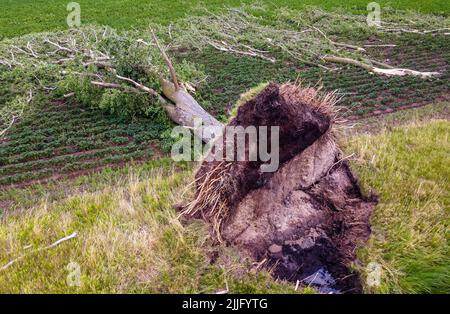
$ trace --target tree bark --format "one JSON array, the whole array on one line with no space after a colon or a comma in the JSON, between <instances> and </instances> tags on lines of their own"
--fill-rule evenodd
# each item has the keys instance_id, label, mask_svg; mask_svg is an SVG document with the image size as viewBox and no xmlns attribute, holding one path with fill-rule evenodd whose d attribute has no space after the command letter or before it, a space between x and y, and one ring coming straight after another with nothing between
<instances>
[{"instance_id":1,"label":"tree bark","mask_svg":"<svg viewBox=\"0 0 450 314\"><path fill-rule=\"evenodd\" d=\"M176 89L173 83L165 79L161 79L162 89L164 95L176 105L165 104L165 109L166 111L174 122L182 126L192 129L196 135L200 137L204 142L208 143L212 138L203 133L201 129L196 129L195 120L199 119L204 126L210 126L220 128L224 126L216 119L200 106L196 100L186 91L180 88Z\"/></svg>"}]
</instances>

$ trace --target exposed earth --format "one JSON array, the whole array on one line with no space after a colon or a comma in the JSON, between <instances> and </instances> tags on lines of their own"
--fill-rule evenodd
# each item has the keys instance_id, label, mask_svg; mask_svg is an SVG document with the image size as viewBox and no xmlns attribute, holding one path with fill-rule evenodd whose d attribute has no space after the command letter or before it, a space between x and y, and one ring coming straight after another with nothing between
<instances>
[{"instance_id":1,"label":"exposed earth","mask_svg":"<svg viewBox=\"0 0 450 314\"><path fill-rule=\"evenodd\" d=\"M280 126L280 168L275 172L261 172L262 160L229 162L223 161L204 161L196 174L197 192L196 198L183 212L189 215L200 217L210 222L218 239L244 250L257 262L267 260L267 265L274 268L274 275L285 280L313 285L323 292L362 292L358 275L349 268L356 258L355 249L367 240L370 234L369 218L376 202L376 197L363 197L356 179L333 138L333 107L335 100L332 95L322 95L312 88L304 88L291 84L279 85L270 83L263 91L240 107L236 116L228 125L246 127L250 125L265 126ZM246 144L246 157L251 148ZM224 143L231 140L224 134Z\"/></svg>"}]
</instances>

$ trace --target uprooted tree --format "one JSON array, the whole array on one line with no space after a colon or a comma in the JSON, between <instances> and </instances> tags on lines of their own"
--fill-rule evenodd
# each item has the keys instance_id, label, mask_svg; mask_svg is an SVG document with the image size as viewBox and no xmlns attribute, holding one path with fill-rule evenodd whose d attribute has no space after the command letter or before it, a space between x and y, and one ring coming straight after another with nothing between
<instances>
[{"instance_id":1,"label":"uprooted tree","mask_svg":"<svg viewBox=\"0 0 450 314\"><path fill-rule=\"evenodd\" d=\"M42 34L23 43L23 47L13 44L2 46L2 54L9 57L0 60L6 70L1 73L10 81L24 80L20 90L16 92L18 97L28 87L30 96L25 103L30 103L34 91L48 93L73 89L75 90L61 96L66 97L76 97L79 101L92 104L97 102L99 107L103 107L117 114L134 115L155 111L155 103L162 108L175 123L192 128L194 118L200 118L208 125L221 126L221 123L205 111L187 91L192 85L178 81L176 72L187 74L181 76L186 83L190 77L203 77L191 64L183 63L175 69L153 32L153 43L148 43L141 39L122 37L109 28L89 28L85 30L74 30L61 39L61 34ZM23 110L18 114L4 119L7 126L4 132L23 114ZM165 67L169 70L171 81L164 77ZM5 108L17 107L12 105L16 100L12 98ZM98 90L108 90L98 96ZM146 77L139 80L135 77Z\"/></svg>"},{"instance_id":2,"label":"uprooted tree","mask_svg":"<svg viewBox=\"0 0 450 314\"><path fill-rule=\"evenodd\" d=\"M379 75L412 75L431 79L440 73L398 68L370 58L363 47L338 41L332 37L338 24L344 23L366 33L379 32L413 32L421 34L438 34L448 31L445 27L424 31L389 24L374 30L367 27L360 18L347 15L331 14L319 10L293 11L280 10L271 26L245 9L232 9L221 15L210 14L184 20L167 31L154 25L158 37L151 31L133 31L118 33L107 27L86 27L65 32L36 34L4 41L0 46L0 72L2 80L16 86L6 100L8 109L1 118L5 128L1 135L19 118L35 96L75 97L77 101L124 115L145 114L164 119L168 116L175 123L190 128L206 142L212 141L194 128L194 118L201 118L205 125L222 127L222 123L207 112L190 94L206 76L195 65L186 61L172 63L165 51L212 48L227 53L277 62L277 54L303 63L331 71L330 63L353 64ZM355 247L370 234L368 220L375 201L364 197L353 174L334 140L333 129L335 123L333 94L322 95L315 89L289 84L284 85L270 84L259 94L238 108L237 114L228 125L235 126L280 126L280 168L274 173L262 173L262 160L237 162L225 161L203 162L196 175L196 192L194 200L183 209L182 215L202 218L210 222L216 238L241 248L256 260L274 264L278 275L289 280L302 280L321 269L332 274L335 282L331 285L343 290L359 288L357 277L346 266L355 259ZM430 21L423 26L439 26L442 21ZM164 48L158 38L170 43ZM214 139L229 141L225 136Z\"/></svg>"},{"instance_id":3,"label":"uprooted tree","mask_svg":"<svg viewBox=\"0 0 450 314\"><path fill-rule=\"evenodd\" d=\"M184 216L201 218L210 222L217 239L236 246L260 263L274 266L275 275L285 279L314 285L322 291L360 291L361 287L357 273L350 271L348 267L355 259L357 246L366 241L370 233L369 220L376 198L363 196L346 160L335 141L333 130L336 126L335 104L336 98L332 93L323 95L316 89L303 87L293 84L269 84L264 90L238 108L237 115L230 121L229 126L279 126L279 155L280 167L274 172L261 171L264 160L229 161L225 160L203 161L196 174L196 197L181 211ZM218 140L235 145L236 140L225 134ZM250 143L246 143L245 150L246 157L252 148ZM256 145L262 145L259 137Z\"/></svg>"}]
</instances>

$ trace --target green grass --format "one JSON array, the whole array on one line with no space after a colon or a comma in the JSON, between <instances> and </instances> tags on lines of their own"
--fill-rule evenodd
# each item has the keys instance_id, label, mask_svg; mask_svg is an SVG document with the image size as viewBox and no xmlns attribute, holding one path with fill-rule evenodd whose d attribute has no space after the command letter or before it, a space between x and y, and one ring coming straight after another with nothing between
<instances>
[{"instance_id":1,"label":"green grass","mask_svg":"<svg viewBox=\"0 0 450 314\"><path fill-rule=\"evenodd\" d=\"M395 112L388 114L370 117L359 120L353 123L351 129L344 130L344 134L347 136L352 136L356 134L374 134L391 130L395 127L401 127L405 125L411 124L411 122L418 123L425 123L430 120L436 120L440 119L445 120L449 120L450 116L450 102L438 102L416 108L412 108Z\"/></svg>"},{"instance_id":2,"label":"green grass","mask_svg":"<svg viewBox=\"0 0 450 314\"><path fill-rule=\"evenodd\" d=\"M127 164L120 168L115 168L105 167L101 171L91 173L73 178L62 178L59 180L51 180L45 183L37 182L25 188L19 187L0 190L0 218L5 212L16 211L23 211L32 207L43 199L52 202L64 199L71 195L86 192L92 193L110 187L117 187L123 185L129 175L132 174L142 180L149 177L155 170L166 171L170 169L175 168L182 170L188 170L189 164L179 163L174 165L172 159L167 157L163 157L153 160L148 160L141 164L131 163Z\"/></svg>"},{"instance_id":3,"label":"green grass","mask_svg":"<svg viewBox=\"0 0 450 314\"><path fill-rule=\"evenodd\" d=\"M450 270L448 263L450 256L448 235L450 224L449 214L450 202L450 172L448 166L450 162L450 147L449 142L450 122L442 119L426 123L419 122L411 125L382 132L377 135L362 135L351 140L346 146L346 151L357 153L352 164L359 176L363 187L367 192L373 189L379 194L380 200L372 216L372 235L366 247L359 252L363 265L374 262L382 266L381 285L374 287L367 287L367 291L382 293L450 293Z\"/></svg>"},{"instance_id":4,"label":"green grass","mask_svg":"<svg viewBox=\"0 0 450 314\"><path fill-rule=\"evenodd\" d=\"M174 164L168 158L118 170L105 170L101 173L79 178L75 181L55 183L50 187L34 187L10 192L16 203L2 218L0 224L0 255L0 266L25 253L25 257L0 273L0 292L80 293L107 292L179 293L184 292L203 293L221 290L228 286L232 293L250 292L285 293L294 292L293 285L274 281L267 272L254 273L248 260L231 248L212 246L204 223L198 221L181 225L172 206L190 197L190 191L181 195L193 175L189 164ZM421 122L372 135L363 135L343 139L345 151L357 153L352 165L366 190L374 189L381 196L372 218L372 234L367 245L359 251L361 263L357 268L365 275L365 266L372 261L382 265L381 286L365 288L367 292L397 293L449 293L450 279L448 240L449 216L449 144L450 122L441 120L425 123ZM70 271L65 267L73 261L80 265L82 286L70 287L65 283ZM79 236L51 249L37 252L31 250L46 246L76 230ZM219 254L217 262L211 265L208 257L215 252ZM51 194L51 189L59 191Z\"/></svg>"},{"instance_id":5,"label":"green grass","mask_svg":"<svg viewBox=\"0 0 450 314\"><path fill-rule=\"evenodd\" d=\"M11 212L3 217L0 227L0 265L24 253L28 255L9 268L0 271L0 293L10 292L99 293L103 292L122 293L199 293L214 292L228 288L234 292L249 293L276 292L285 293L294 292L294 286L275 282L266 272L255 274L248 273L250 266L235 251L222 247L211 247L205 224L199 222L182 227L171 204L181 201L180 194L190 177L190 171L173 165L164 167L140 166L127 173L112 177L104 173L110 183L95 191L80 193L54 203L43 198L31 209L21 214ZM66 284L69 263L79 263L82 285L71 287ZM79 232L77 237L49 250L33 252L36 248L43 247L74 232ZM224 260L210 266L209 257L214 251L219 251Z\"/></svg>"},{"instance_id":6,"label":"green grass","mask_svg":"<svg viewBox=\"0 0 450 314\"><path fill-rule=\"evenodd\" d=\"M85 24L93 23L109 25L118 28L129 28L133 26L141 27L146 25L150 22L168 24L188 14L194 14L198 12L200 7L216 10L224 5L237 6L241 3L251 3L255 1L243 0L229 0L223 1L215 0L201 1L197 0L189 1L175 0L171 1L161 0L132 1L128 0L106 0L102 1L84 0L77 0L81 7L81 21ZM29 33L54 30L67 29L66 20L67 15L66 6L70 1L60 0L3 0L0 4L0 37L12 37ZM281 0L279 1L260 1L272 7L279 6L286 6L292 8L300 8L305 5L317 5L327 9L332 9L336 7L342 7L347 8L354 12L366 13L367 0L350 0L346 1L330 0L326 1L320 0ZM377 1L383 6L389 6L400 9L413 9L428 13L448 14L450 10L450 3L445 0L382 0Z\"/></svg>"}]
</instances>

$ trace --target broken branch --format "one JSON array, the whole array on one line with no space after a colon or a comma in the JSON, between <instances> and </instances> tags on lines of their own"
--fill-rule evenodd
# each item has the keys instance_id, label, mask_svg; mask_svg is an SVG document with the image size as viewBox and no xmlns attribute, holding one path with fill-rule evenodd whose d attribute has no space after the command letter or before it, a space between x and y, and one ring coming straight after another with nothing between
<instances>
[{"instance_id":1,"label":"broken branch","mask_svg":"<svg viewBox=\"0 0 450 314\"><path fill-rule=\"evenodd\" d=\"M157 37L152 29L151 32L153 39L159 50L169 69L172 80L176 90L180 89L180 85L179 85L175 70L173 66L171 61L167 55L165 51L160 44Z\"/></svg>"},{"instance_id":2,"label":"broken branch","mask_svg":"<svg viewBox=\"0 0 450 314\"><path fill-rule=\"evenodd\" d=\"M314 29L320 34L328 41L333 45L340 47L348 48L351 49L356 50L361 52L365 52L366 51L364 48L357 46L349 44L336 42L332 40L322 31L318 28L313 26Z\"/></svg>"},{"instance_id":3,"label":"broken branch","mask_svg":"<svg viewBox=\"0 0 450 314\"><path fill-rule=\"evenodd\" d=\"M375 67L373 65L349 58L334 56L323 56L322 59L327 62L331 62L335 63L346 64L357 66L365 69L370 72L392 76L404 76L408 75L415 76L423 78L429 78L438 76L442 73L438 72L423 72L409 69L399 68L395 68L390 66L386 69ZM383 64L384 63L376 62L379 64ZM373 61L370 62L374 63Z\"/></svg>"},{"instance_id":4,"label":"broken branch","mask_svg":"<svg viewBox=\"0 0 450 314\"><path fill-rule=\"evenodd\" d=\"M60 239L56 241L50 245L42 248L38 248L34 250L28 254L23 254L20 256L12 260L2 267L0 268L0 272L1 271L5 270L11 266L15 263L21 260L27 256L38 252L50 249L54 247L55 247L63 242L67 241L76 237L77 236L77 232L75 232L70 235Z\"/></svg>"},{"instance_id":5,"label":"broken branch","mask_svg":"<svg viewBox=\"0 0 450 314\"><path fill-rule=\"evenodd\" d=\"M95 81L91 81L91 84L101 88L116 89L126 92L131 92L138 93L141 91L137 89L132 87L129 87L114 83L103 82Z\"/></svg>"}]
</instances>

